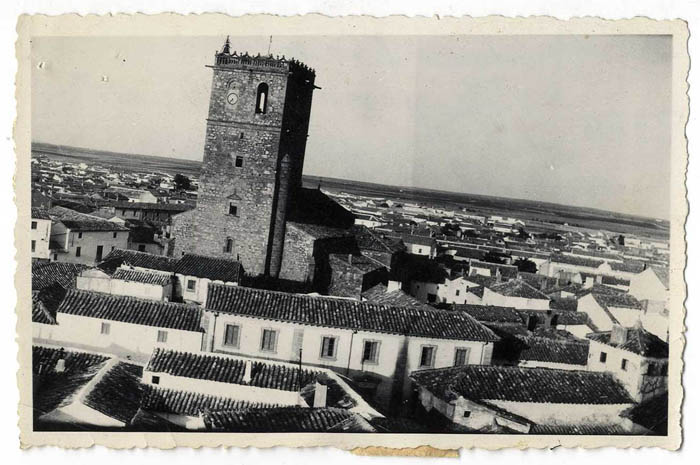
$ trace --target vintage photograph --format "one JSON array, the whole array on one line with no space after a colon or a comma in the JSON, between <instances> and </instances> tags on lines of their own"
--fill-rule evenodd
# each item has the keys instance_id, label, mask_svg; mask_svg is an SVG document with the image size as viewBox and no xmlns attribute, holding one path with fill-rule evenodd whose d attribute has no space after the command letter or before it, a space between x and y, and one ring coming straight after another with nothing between
<instances>
[{"instance_id":1,"label":"vintage photograph","mask_svg":"<svg viewBox=\"0 0 700 465\"><path fill-rule=\"evenodd\" d=\"M447 435L452 438L559 436L667 438L679 404L669 401L670 384L678 397L684 289L674 290L682 282L685 152L673 151L677 131L674 32L598 34L513 34L431 33L353 34L241 29L192 34L44 34L27 37L28 137L26 203L20 206L18 241L26 241L27 283L18 312L32 317L20 345L27 350L27 424L32 433L312 433L331 436L341 433Z\"/></svg>"}]
</instances>

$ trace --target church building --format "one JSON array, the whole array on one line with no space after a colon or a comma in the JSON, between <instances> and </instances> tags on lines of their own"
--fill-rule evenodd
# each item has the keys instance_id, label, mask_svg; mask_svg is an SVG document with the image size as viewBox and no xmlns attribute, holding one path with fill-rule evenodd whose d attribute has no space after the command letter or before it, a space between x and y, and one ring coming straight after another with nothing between
<instances>
[{"instance_id":1,"label":"church building","mask_svg":"<svg viewBox=\"0 0 700 465\"><path fill-rule=\"evenodd\" d=\"M177 258L189 253L239 260L249 274L310 283L324 256L339 249L345 252L353 238L350 229L354 222L353 215L317 189L302 187L302 175L313 93L316 88L314 70L296 60L270 56L254 56L232 52L228 38L223 49L214 55L213 76L197 208L173 216L171 254Z\"/></svg>"}]
</instances>

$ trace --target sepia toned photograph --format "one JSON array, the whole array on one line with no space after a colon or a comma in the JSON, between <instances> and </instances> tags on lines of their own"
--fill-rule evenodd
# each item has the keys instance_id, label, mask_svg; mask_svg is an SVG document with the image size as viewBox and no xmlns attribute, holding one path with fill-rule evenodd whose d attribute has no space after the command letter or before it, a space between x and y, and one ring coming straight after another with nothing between
<instances>
[{"instance_id":1,"label":"sepia toned photograph","mask_svg":"<svg viewBox=\"0 0 700 465\"><path fill-rule=\"evenodd\" d=\"M282 18L218 18L208 31L202 18L177 18L178 25L193 21L192 31L157 29L145 35L106 18L25 18L18 45L26 133L18 139L18 173L24 168L26 183L18 182L19 251L18 302L23 435L25 443L70 443L75 433L95 433L127 445L129 433L174 435L186 444L224 444L229 436L254 442L273 433L308 433L322 444L386 444L387 438L408 444L489 446L539 439L539 444L625 444L678 446L684 286L685 152L683 125L686 119L684 28L681 22L629 21L630 33L587 33L591 24L554 21L497 35L459 29L466 19L440 26L429 19L399 22L352 32L331 18L295 18L296 24L318 25L302 32ZM105 21L105 33L71 30L84 21Z\"/></svg>"}]
</instances>

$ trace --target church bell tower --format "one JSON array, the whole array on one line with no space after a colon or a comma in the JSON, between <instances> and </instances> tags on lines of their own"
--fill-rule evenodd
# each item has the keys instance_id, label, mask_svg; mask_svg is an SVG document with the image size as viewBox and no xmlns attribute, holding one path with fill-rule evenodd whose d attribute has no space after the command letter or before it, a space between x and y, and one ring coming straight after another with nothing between
<instances>
[{"instance_id":1,"label":"church bell tower","mask_svg":"<svg viewBox=\"0 0 700 465\"><path fill-rule=\"evenodd\" d=\"M211 92L197 207L192 213L189 237L176 237L174 257L187 252L240 260L248 273L278 276L281 265L289 200L300 188L315 76L314 70L295 60L271 56L254 56L232 52L228 38L223 49L215 54Z\"/></svg>"}]
</instances>

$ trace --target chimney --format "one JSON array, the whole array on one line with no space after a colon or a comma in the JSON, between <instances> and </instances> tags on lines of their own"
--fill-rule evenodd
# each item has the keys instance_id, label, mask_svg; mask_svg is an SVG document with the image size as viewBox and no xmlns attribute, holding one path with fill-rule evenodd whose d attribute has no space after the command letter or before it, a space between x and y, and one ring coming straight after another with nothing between
<instances>
[{"instance_id":1,"label":"chimney","mask_svg":"<svg viewBox=\"0 0 700 465\"><path fill-rule=\"evenodd\" d=\"M252 365L250 361L246 359L245 363L245 367L244 369L243 380L242 378L243 383L248 384L251 382L252 378Z\"/></svg>"},{"instance_id":2,"label":"chimney","mask_svg":"<svg viewBox=\"0 0 700 465\"><path fill-rule=\"evenodd\" d=\"M611 332L610 339L610 343L618 346L623 344L627 341L628 329L618 324L614 324Z\"/></svg>"},{"instance_id":3,"label":"chimney","mask_svg":"<svg viewBox=\"0 0 700 465\"><path fill-rule=\"evenodd\" d=\"M327 399L327 386L322 384L317 381L315 384L313 404L313 408L325 408Z\"/></svg>"},{"instance_id":4,"label":"chimney","mask_svg":"<svg viewBox=\"0 0 700 465\"><path fill-rule=\"evenodd\" d=\"M59 357L56 363L55 368L55 372L58 373L63 373L65 370L65 351L62 347L59 352Z\"/></svg>"}]
</instances>

